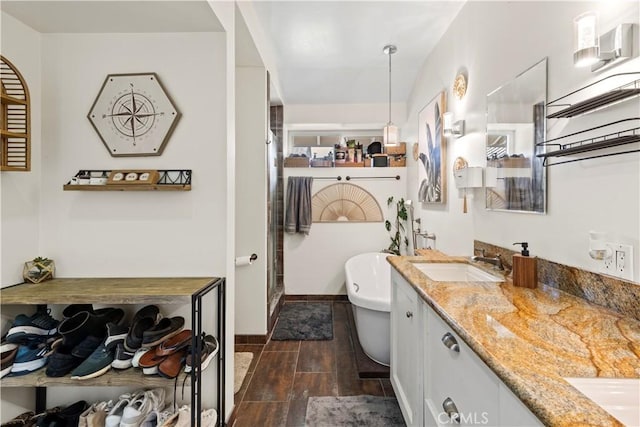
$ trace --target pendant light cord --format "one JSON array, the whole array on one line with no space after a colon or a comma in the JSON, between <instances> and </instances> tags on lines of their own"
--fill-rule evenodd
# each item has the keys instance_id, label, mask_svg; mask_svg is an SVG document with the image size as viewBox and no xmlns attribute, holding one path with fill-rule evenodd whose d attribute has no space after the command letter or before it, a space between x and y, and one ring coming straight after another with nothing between
<instances>
[{"instance_id":1,"label":"pendant light cord","mask_svg":"<svg viewBox=\"0 0 640 427\"><path fill-rule=\"evenodd\" d=\"M392 88L392 80L391 57L392 54L396 53L397 49L395 45L390 44L383 47L383 52L389 56L389 85L388 89L389 93L388 118L388 124L390 125L392 124L391 117L391 110Z\"/></svg>"},{"instance_id":2,"label":"pendant light cord","mask_svg":"<svg viewBox=\"0 0 640 427\"><path fill-rule=\"evenodd\" d=\"M389 58L389 97L388 116L388 123L390 126L391 122L391 58L392 52L390 49L388 54Z\"/></svg>"}]
</instances>

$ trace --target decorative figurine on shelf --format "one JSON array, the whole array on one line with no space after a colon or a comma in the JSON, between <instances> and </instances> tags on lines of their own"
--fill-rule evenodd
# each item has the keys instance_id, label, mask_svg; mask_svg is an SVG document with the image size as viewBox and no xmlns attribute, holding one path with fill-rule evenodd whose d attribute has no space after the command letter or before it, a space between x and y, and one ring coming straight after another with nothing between
<instances>
[{"instance_id":1,"label":"decorative figurine on shelf","mask_svg":"<svg viewBox=\"0 0 640 427\"><path fill-rule=\"evenodd\" d=\"M23 278L27 281L34 283L39 283L43 281L52 279L54 277L55 269L55 264L53 260L41 257L37 257L31 261L25 262L23 270Z\"/></svg>"}]
</instances>

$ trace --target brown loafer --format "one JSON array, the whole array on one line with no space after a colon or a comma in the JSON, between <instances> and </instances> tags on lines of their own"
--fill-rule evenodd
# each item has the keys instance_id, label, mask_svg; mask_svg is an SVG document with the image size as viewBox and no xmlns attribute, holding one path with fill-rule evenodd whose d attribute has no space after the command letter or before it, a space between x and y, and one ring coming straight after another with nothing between
<instances>
[{"instance_id":1,"label":"brown loafer","mask_svg":"<svg viewBox=\"0 0 640 427\"><path fill-rule=\"evenodd\" d=\"M186 348L184 348L166 357L158 366L158 374L163 377L172 379L177 377L181 370L184 365L187 353Z\"/></svg>"},{"instance_id":2,"label":"brown loafer","mask_svg":"<svg viewBox=\"0 0 640 427\"><path fill-rule=\"evenodd\" d=\"M157 356L167 356L172 354L185 347L191 343L191 329L182 330L182 331L176 335L164 341L157 347L155 352Z\"/></svg>"}]
</instances>

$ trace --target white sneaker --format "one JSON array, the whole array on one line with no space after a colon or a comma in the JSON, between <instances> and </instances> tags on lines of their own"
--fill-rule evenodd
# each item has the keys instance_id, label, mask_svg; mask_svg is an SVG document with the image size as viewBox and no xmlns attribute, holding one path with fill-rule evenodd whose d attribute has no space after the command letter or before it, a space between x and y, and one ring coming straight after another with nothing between
<instances>
[{"instance_id":1,"label":"white sneaker","mask_svg":"<svg viewBox=\"0 0 640 427\"><path fill-rule=\"evenodd\" d=\"M105 427L119 427L122 417L124 410L130 402L132 395L127 394L120 396L119 400L109 412L105 419Z\"/></svg>"},{"instance_id":2,"label":"white sneaker","mask_svg":"<svg viewBox=\"0 0 640 427\"><path fill-rule=\"evenodd\" d=\"M160 427L191 427L191 409L189 405L184 405L179 409L177 413L164 424ZM217 427L217 411L214 409L210 409L201 411L201 427Z\"/></svg>"},{"instance_id":3,"label":"white sneaker","mask_svg":"<svg viewBox=\"0 0 640 427\"><path fill-rule=\"evenodd\" d=\"M164 425L165 422L174 415L173 412L169 411L152 410L143 421L140 425L140 427L155 427Z\"/></svg>"},{"instance_id":4,"label":"white sneaker","mask_svg":"<svg viewBox=\"0 0 640 427\"><path fill-rule=\"evenodd\" d=\"M88 427L105 426L105 420L108 413L113 407L113 403L110 399L110 401L105 401L92 404L86 411L81 414L78 423L78 427Z\"/></svg>"},{"instance_id":5,"label":"white sneaker","mask_svg":"<svg viewBox=\"0 0 640 427\"><path fill-rule=\"evenodd\" d=\"M152 411L161 411L165 405L165 390L162 388L156 388L145 392L134 399L123 409L122 417L119 427L139 427L142 423Z\"/></svg>"},{"instance_id":6,"label":"white sneaker","mask_svg":"<svg viewBox=\"0 0 640 427\"><path fill-rule=\"evenodd\" d=\"M152 349L150 348L142 347L136 351L131 362L131 366L138 368L140 359L144 354L150 350Z\"/></svg>"},{"instance_id":7,"label":"white sneaker","mask_svg":"<svg viewBox=\"0 0 640 427\"><path fill-rule=\"evenodd\" d=\"M218 415L216 410L214 409L210 409L206 410L201 411L201 426L204 427L216 427L217 425Z\"/></svg>"}]
</instances>

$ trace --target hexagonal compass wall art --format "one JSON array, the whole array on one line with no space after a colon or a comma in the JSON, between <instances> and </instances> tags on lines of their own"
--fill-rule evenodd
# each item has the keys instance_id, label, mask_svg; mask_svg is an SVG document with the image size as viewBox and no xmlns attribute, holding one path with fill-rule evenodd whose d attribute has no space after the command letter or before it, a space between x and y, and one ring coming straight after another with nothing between
<instances>
[{"instance_id":1,"label":"hexagonal compass wall art","mask_svg":"<svg viewBox=\"0 0 640 427\"><path fill-rule=\"evenodd\" d=\"M112 74L108 75L88 115L90 121L112 156L152 156L161 154L167 142L181 115L178 111L155 73L144 73L140 74Z\"/></svg>"}]
</instances>

